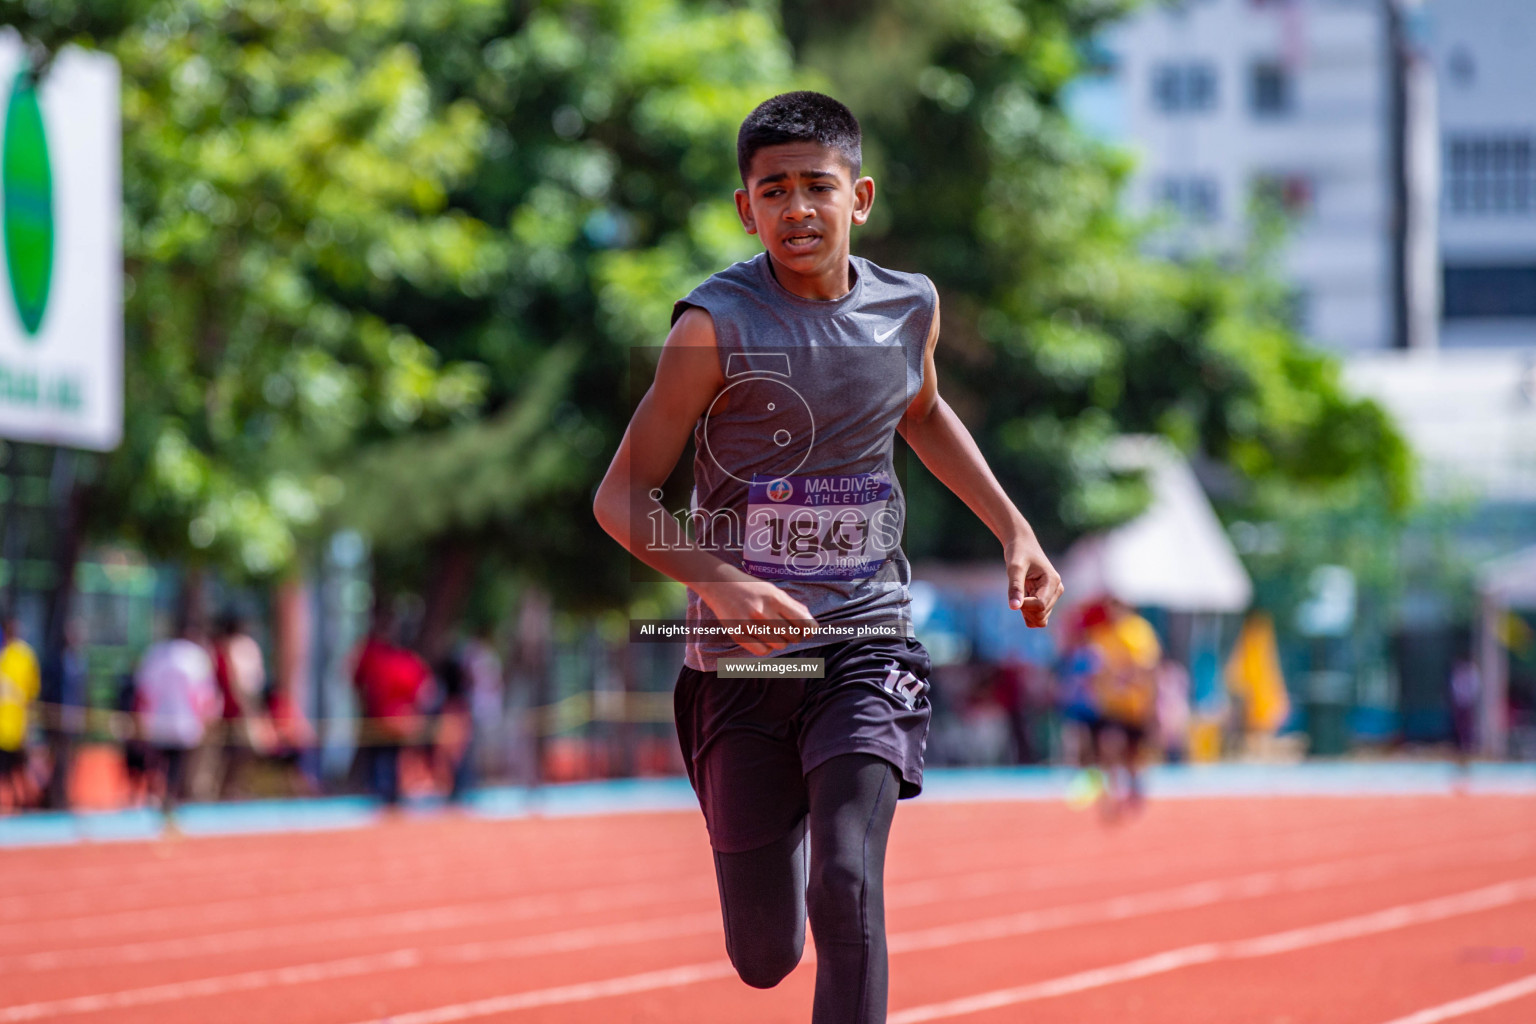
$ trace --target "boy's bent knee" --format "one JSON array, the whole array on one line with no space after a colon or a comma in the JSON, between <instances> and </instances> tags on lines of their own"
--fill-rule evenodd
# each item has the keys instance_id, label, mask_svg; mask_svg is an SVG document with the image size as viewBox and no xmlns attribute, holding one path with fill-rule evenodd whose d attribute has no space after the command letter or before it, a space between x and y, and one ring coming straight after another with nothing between
<instances>
[{"instance_id":1,"label":"boy's bent knee","mask_svg":"<svg viewBox=\"0 0 1536 1024\"><path fill-rule=\"evenodd\" d=\"M858 908L865 899L868 881L861 861L855 852L850 851L838 856L829 856L813 869L807 891L808 907L813 921L821 911L845 912Z\"/></svg>"},{"instance_id":2,"label":"boy's bent knee","mask_svg":"<svg viewBox=\"0 0 1536 1024\"><path fill-rule=\"evenodd\" d=\"M800 961L803 950L803 940L786 943L773 949L754 947L742 950L737 943L728 943L728 952L732 963L742 981L752 987L760 989L773 988L794 970Z\"/></svg>"}]
</instances>

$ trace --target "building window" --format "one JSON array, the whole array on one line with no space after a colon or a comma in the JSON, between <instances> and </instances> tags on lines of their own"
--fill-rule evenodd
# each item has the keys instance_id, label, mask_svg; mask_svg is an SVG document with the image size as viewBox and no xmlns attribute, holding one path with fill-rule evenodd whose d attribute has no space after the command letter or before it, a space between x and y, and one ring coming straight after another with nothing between
<instances>
[{"instance_id":1,"label":"building window","mask_svg":"<svg viewBox=\"0 0 1536 1024\"><path fill-rule=\"evenodd\" d=\"M1451 213L1461 215L1494 215L1505 214L1528 215L1536 212L1536 137L1524 134L1502 134L1498 135L1463 135L1450 137L1447 144L1445 189L1447 205Z\"/></svg>"},{"instance_id":2,"label":"building window","mask_svg":"<svg viewBox=\"0 0 1536 1024\"><path fill-rule=\"evenodd\" d=\"M1182 219L1199 223L1211 223L1220 217L1219 186L1214 179L1202 176L1170 176L1159 180L1153 190L1157 204L1173 209Z\"/></svg>"},{"instance_id":3,"label":"building window","mask_svg":"<svg viewBox=\"0 0 1536 1024\"><path fill-rule=\"evenodd\" d=\"M1520 265L1486 265L1446 266L1444 270L1443 310L1445 319L1510 318L1536 318L1536 264Z\"/></svg>"},{"instance_id":4,"label":"building window","mask_svg":"<svg viewBox=\"0 0 1536 1024\"><path fill-rule=\"evenodd\" d=\"M1163 112L1173 114L1202 112L1213 109L1216 103L1216 73L1211 65L1201 62L1160 64L1154 69L1152 86L1155 105Z\"/></svg>"},{"instance_id":5,"label":"building window","mask_svg":"<svg viewBox=\"0 0 1536 1024\"><path fill-rule=\"evenodd\" d=\"M1476 63L1471 53L1463 46L1457 46L1451 52L1448 62L1448 70L1451 80L1460 87L1467 88L1474 84L1476 77Z\"/></svg>"},{"instance_id":6,"label":"building window","mask_svg":"<svg viewBox=\"0 0 1536 1024\"><path fill-rule=\"evenodd\" d=\"M1251 190L1254 204L1262 210L1278 212L1293 218L1303 217L1310 213L1315 201L1315 186L1311 176L1301 173L1261 173L1253 178Z\"/></svg>"},{"instance_id":7,"label":"building window","mask_svg":"<svg viewBox=\"0 0 1536 1024\"><path fill-rule=\"evenodd\" d=\"M1284 64L1273 61L1259 61L1252 66L1250 76L1250 106L1254 116L1262 118L1277 118L1287 116L1292 112L1294 99L1294 79Z\"/></svg>"}]
</instances>

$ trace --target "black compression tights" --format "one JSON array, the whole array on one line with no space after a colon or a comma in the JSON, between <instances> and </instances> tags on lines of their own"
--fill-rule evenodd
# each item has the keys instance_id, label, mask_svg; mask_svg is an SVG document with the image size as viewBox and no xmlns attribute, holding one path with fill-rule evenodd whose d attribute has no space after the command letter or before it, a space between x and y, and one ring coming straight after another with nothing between
<instances>
[{"instance_id":1,"label":"black compression tights","mask_svg":"<svg viewBox=\"0 0 1536 1024\"><path fill-rule=\"evenodd\" d=\"M871 755L853 754L832 758L807 775L810 814L788 836L765 847L738 853L714 853L729 955L743 981L758 988L774 986L800 962L807 913L816 943L817 971L812 1024L883 1024L886 1018L888 975L883 898L884 857L899 790L895 769L887 761Z\"/></svg>"}]
</instances>

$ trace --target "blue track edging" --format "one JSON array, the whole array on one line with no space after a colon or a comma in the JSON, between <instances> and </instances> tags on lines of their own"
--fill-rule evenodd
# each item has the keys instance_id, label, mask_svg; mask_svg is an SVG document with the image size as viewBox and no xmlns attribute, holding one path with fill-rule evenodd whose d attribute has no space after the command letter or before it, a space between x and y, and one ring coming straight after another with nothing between
<instances>
[{"instance_id":1,"label":"blue track edging","mask_svg":"<svg viewBox=\"0 0 1536 1024\"><path fill-rule=\"evenodd\" d=\"M1226 764L1154 767L1147 772L1147 792L1152 799L1405 796L1470 794L1536 796L1536 764L1477 763L1463 776L1450 764L1433 762L1308 762L1291 765ZM406 815L427 817L460 812L491 820L665 811L697 811L694 794L685 778L652 778L573 783L533 788L498 786L476 790L462 809L448 810L440 799L412 801L405 806ZM379 802L359 795L303 799L184 805L177 814L177 828L188 837L361 828L375 823L384 815ZM165 822L157 811L138 809L97 813L31 813L0 819L0 849L100 842L153 840L161 836ZM1076 772L1060 767L935 768L926 772L923 799L945 801L1054 801L1064 799Z\"/></svg>"}]
</instances>

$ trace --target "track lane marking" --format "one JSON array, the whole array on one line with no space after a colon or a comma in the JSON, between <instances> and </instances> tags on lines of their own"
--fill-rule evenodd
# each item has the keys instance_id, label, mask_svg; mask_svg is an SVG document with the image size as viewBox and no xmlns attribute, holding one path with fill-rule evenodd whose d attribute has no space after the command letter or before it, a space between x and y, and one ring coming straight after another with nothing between
<instances>
[{"instance_id":1,"label":"track lane marking","mask_svg":"<svg viewBox=\"0 0 1536 1024\"><path fill-rule=\"evenodd\" d=\"M165 984L104 994L81 996L15 1006L0 1010L0 1021L8 1024L64 1015L118 1010L205 996L216 996L245 991L259 991L277 987L403 969L421 964L423 960L420 950L408 949L382 954L347 958L328 962L254 971L233 975Z\"/></svg>"},{"instance_id":2,"label":"track lane marking","mask_svg":"<svg viewBox=\"0 0 1536 1024\"><path fill-rule=\"evenodd\" d=\"M69 904L68 908L56 906L45 909L35 905L46 898L42 893L0 897L0 917L25 919L42 916L57 920L65 909L78 910L91 907L100 896L82 891L83 885L53 891L56 895L62 893ZM244 866L227 863L233 858L221 857L210 866L204 861L182 865L183 871L190 867L201 868L192 880L203 881L225 877L232 877L248 883L242 888L256 895L268 889L254 879L255 872L246 870ZM417 885L421 879L420 868L425 864L437 864L438 859L427 854L404 853L383 863L382 868L392 881ZM103 876L101 883L113 895L150 888L172 888L178 893L185 893L185 878L176 884L164 882L163 878L137 883L125 883L121 870L95 865L88 869ZM331 866L308 872L319 885L291 890L289 894L300 896L346 885L340 878L335 885L326 877L332 873ZM1313 827L1310 832L1327 832L1330 840L1360 830L1354 819L1329 820L1324 827ZM1210 839L1224 841L1246 834L1242 825L1234 825L1228 828L1199 830ZM140 861L129 867L137 870L163 873L166 865L163 861ZM149 907L119 907L116 911L153 913L162 908L172 909L158 900L152 900ZM1290 846L1317 846L1318 842L1300 843L1294 833L1284 832L1272 838L1281 841L1291 840ZM266 875L290 882L296 877L294 871L266 869ZM270 864L270 854L244 858L254 867ZM1393 814L1383 823L1390 825L1417 819L1413 816ZM349 863L341 873L347 879L353 878L359 863ZM969 865L959 874L971 874L988 870L984 865ZM82 921L95 922L98 912L92 909L80 916ZM1063 830L1053 829L1043 835L1034 835L1035 840L1059 836ZM1104 857L1094 856L1093 861L1114 861L1117 855ZM382 865L369 862L370 872L377 874ZM170 905L178 908L205 905L207 901L202 903ZM1033 871L1049 870L1049 866L1036 866ZM1158 844L1154 849L1163 850L1168 844ZM462 870L451 873L456 877L463 877ZM1301 838L1315 840L1316 836L1308 835ZM1179 845L1188 844L1186 835ZM156 854L160 855L162 847L155 847ZM506 865L498 864L497 869L503 869Z\"/></svg>"},{"instance_id":3,"label":"track lane marking","mask_svg":"<svg viewBox=\"0 0 1536 1024\"><path fill-rule=\"evenodd\" d=\"M1536 973L1517 981L1433 1007L1427 1008L1386 1023L1388 1024L1436 1024L1531 995L1536 993Z\"/></svg>"},{"instance_id":4,"label":"track lane marking","mask_svg":"<svg viewBox=\"0 0 1536 1024\"><path fill-rule=\"evenodd\" d=\"M389 972L440 963L476 963L707 934L720 931L718 911L610 925L591 926L507 940L477 941L428 950L404 949L384 954L151 986L139 989L31 1003L0 1010L0 1022L36 1019L130 1005L170 1002L247 990L252 977L264 979L258 987L275 987L315 982L345 975L326 972L345 969L347 974ZM1264 872L951 925L894 933L887 942L892 955L1209 906L1281 893L1306 891L1346 881L1387 856L1375 855L1275 872ZM1377 914L1225 944L1236 949L1236 956L1263 956L1298 948L1354 936L1346 930ZM1199 955L1222 944L1205 944L1040 984L1047 995L1069 992L1085 978L1098 979L1091 987L1141 976L1148 963L1168 970L1166 957ZM1270 943L1247 952L1243 943ZM366 961L374 966L364 969L349 966ZM1321 934L1336 936L1319 940Z\"/></svg>"},{"instance_id":5,"label":"track lane marking","mask_svg":"<svg viewBox=\"0 0 1536 1024\"><path fill-rule=\"evenodd\" d=\"M559 893L517 897L491 902L470 902L450 907L430 907L332 920L294 922L202 936L190 936L77 950L57 950L0 957L0 975L10 970L42 971L114 964L131 964L255 950L293 943L329 942L389 935L412 934L546 916L663 903L687 898L674 883L639 886L623 884L588 890L575 902ZM715 894L703 890L695 896L702 900Z\"/></svg>"},{"instance_id":6,"label":"track lane marking","mask_svg":"<svg viewBox=\"0 0 1536 1024\"><path fill-rule=\"evenodd\" d=\"M512 896L488 904L482 897L443 906L407 908L321 921L280 922L230 931L76 948L0 953L0 973L17 970L35 972L115 964L131 964L247 951L321 939L338 941L381 934L409 935L510 919L517 920L625 906L645 906L691 895L654 882L640 885L629 879L623 884ZM1075 881L1087 884L1100 877L1094 866L1076 872L1048 866L1022 872L988 872L980 876L965 873L893 884L887 890L887 907L918 905L950 898L1026 892ZM1433 856L1438 851L1465 846L1465 836L1452 843L1428 843L1406 851L1394 851L1309 865L1278 868L1251 877L1276 875L1288 872L1330 871L1349 864L1378 863L1399 864ZM1478 862L1490 860L1489 851L1528 848L1529 841L1522 833L1483 845ZM943 885L958 882L961 893ZM1154 877L1165 872L1156 870L1145 873Z\"/></svg>"},{"instance_id":7,"label":"track lane marking","mask_svg":"<svg viewBox=\"0 0 1536 1024\"><path fill-rule=\"evenodd\" d=\"M1426 901L1392 907L1372 913L1234 942L1201 943L1029 985L901 1011L888 1017L888 1024L913 1024L1082 991L1170 972L1189 966L1245 956L1266 956L1294 949L1299 938L1310 935L1313 945L1387 931L1536 898L1536 876ZM609 979L603 981L506 995L388 1016L389 1024L445 1024L535 1007L585 1002L613 995L684 986L733 974L728 962L721 961ZM376 1024L376 1017L357 1024Z\"/></svg>"},{"instance_id":8,"label":"track lane marking","mask_svg":"<svg viewBox=\"0 0 1536 1024\"><path fill-rule=\"evenodd\" d=\"M1361 915L1241 940L1196 944L1118 964L1021 986L906 1009L890 1015L887 1024L912 1024L953 1018L1170 972L1193 965L1228 960L1262 958L1503 907L1536 898L1536 876L1429 900L1401 905Z\"/></svg>"},{"instance_id":9,"label":"track lane marking","mask_svg":"<svg viewBox=\"0 0 1536 1024\"><path fill-rule=\"evenodd\" d=\"M46 942L66 941L71 937L104 938L110 931L127 930L137 936L131 941L60 950L0 951L0 965L19 957L37 957L36 963L47 963L43 958L98 954L112 949L128 950L156 943L173 943L229 935L242 935L266 929L279 930L320 922L288 918L229 931L158 938L141 938L142 932L196 925L240 924L241 915L230 910L279 908L280 912L301 911L309 914L355 912L350 918L331 917L329 921L353 921L435 910L483 907L488 901L545 901L551 916L582 907L556 908L559 900L579 901L587 897L630 888L676 884L681 862L670 875L651 877L648 873L619 878L602 886L553 885L522 892L512 889L457 892L424 906L395 902L400 895L380 889L405 888L405 880L383 886L370 882L339 889L282 893L270 898L246 897L150 909L131 910L45 923L58 925L46 939L35 927L23 934L33 947ZM420 902L422 887L435 879L415 879L410 895Z\"/></svg>"},{"instance_id":10,"label":"track lane marking","mask_svg":"<svg viewBox=\"0 0 1536 1024\"><path fill-rule=\"evenodd\" d=\"M735 975L734 967L727 961L711 961L597 981L493 997L425 1010L387 1015L387 1024L443 1024L539 1007L592 1001L598 999L670 988L676 988ZM371 1018L368 1024L376 1024Z\"/></svg>"},{"instance_id":11,"label":"track lane marking","mask_svg":"<svg viewBox=\"0 0 1536 1024\"><path fill-rule=\"evenodd\" d=\"M291 869L272 868L273 854L267 853L248 859L250 863L222 865L219 861L177 859L178 855L192 852L165 847L167 859L133 865L160 873L151 880L110 882L56 891L0 896L0 924L42 917L93 922L112 914L146 913L240 900L258 903L262 894L271 891L273 881L293 886L283 890L282 895L298 897L353 887L359 871L365 869L376 883L404 888L430 880L497 877L505 872L508 864L490 857L444 868L441 856L433 851L403 854L373 863L362 860L316 865L296 864ZM636 859L650 866L661 855L680 857L675 841L636 852ZM185 897L191 888L195 902L166 902L159 892L165 889L178 897ZM610 857L574 865L579 871L603 869ZM569 883L567 878L543 878L538 881L554 890ZM100 909L102 896L127 899L122 905ZM206 893L197 893L198 887L217 882L221 887ZM165 878L168 867L179 870L175 880ZM638 870L634 880L643 880L643 872ZM574 866L565 862L562 872Z\"/></svg>"},{"instance_id":12,"label":"track lane marking","mask_svg":"<svg viewBox=\"0 0 1536 1024\"><path fill-rule=\"evenodd\" d=\"M390 876L405 882L421 878L424 870L441 863L440 852L414 835L407 825L388 836L401 845L381 856L377 829L337 834L350 840L340 859L329 861L322 858L338 851L326 847L316 852L305 841L319 836L303 832L221 837L190 837L170 842L152 839L136 845L141 849L111 848L114 853L135 853L130 863L77 865L70 869L49 869L45 874L49 882L65 881L56 888L36 889L24 894L0 896L0 920L55 914L67 909L91 908L104 895L142 899L146 890L170 889L182 895L188 887L251 879L314 882L322 889L349 885L363 868L373 877ZM296 863L284 868L271 868L275 851L234 853L201 849L204 842L223 842L232 839L274 847L304 845L305 849L287 851ZM634 855L651 859L678 850L670 832L658 837L647 834L643 847L637 841ZM475 830L527 852L525 837L503 835L500 825L521 824L482 819ZM460 866L459 872L487 873L507 869L506 857L488 853ZM609 858L604 855L588 859L563 858L561 867L600 870ZM177 883L168 883L165 876L168 867L178 869ZM267 891L259 884L247 888L256 893ZM89 877L69 880L67 872ZM0 855L12 853L0 846ZM137 904L117 909L136 909ZM53 900L67 906L52 906Z\"/></svg>"}]
</instances>

